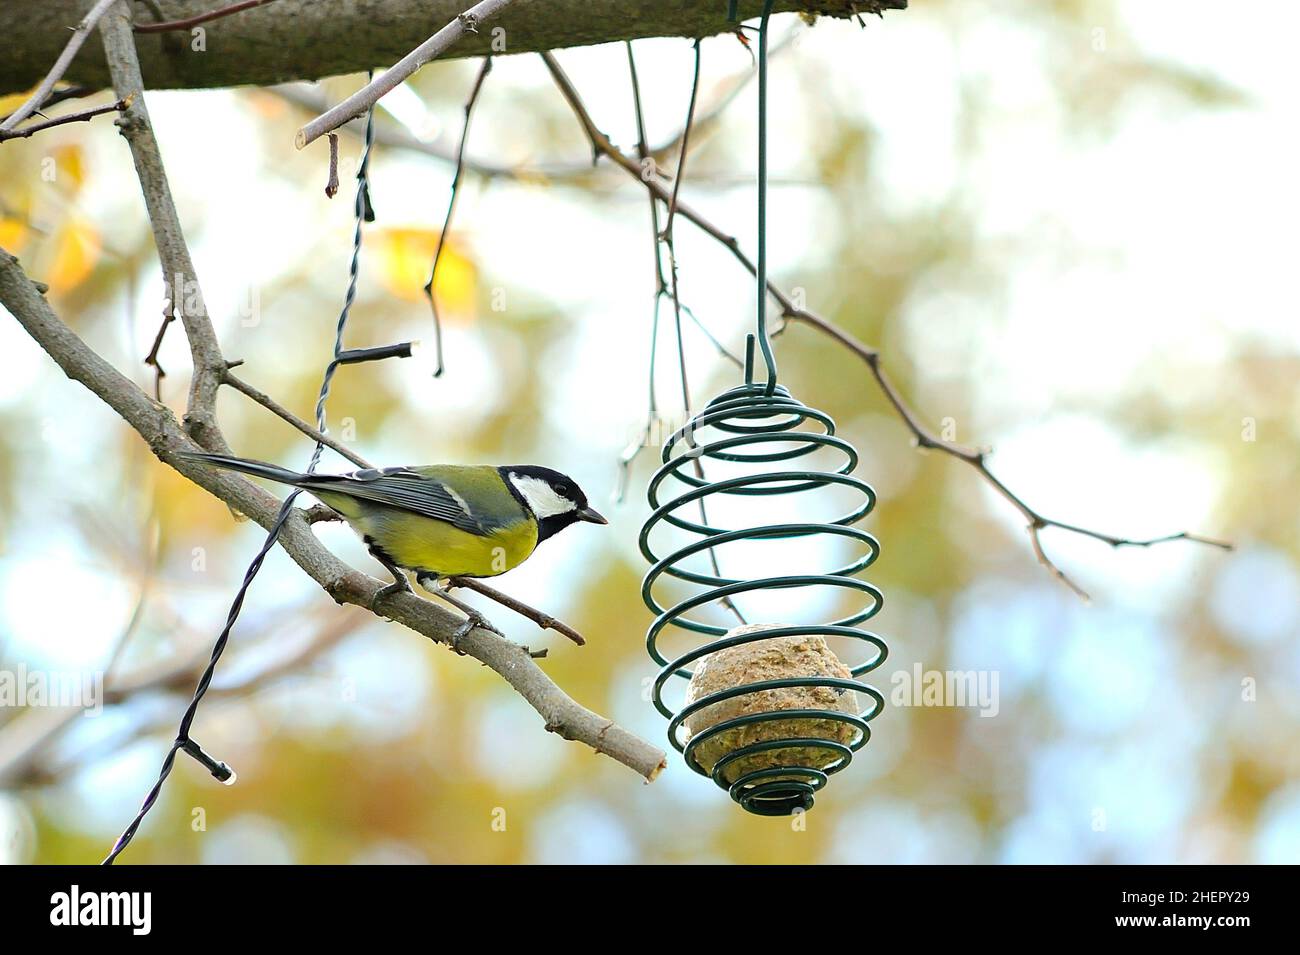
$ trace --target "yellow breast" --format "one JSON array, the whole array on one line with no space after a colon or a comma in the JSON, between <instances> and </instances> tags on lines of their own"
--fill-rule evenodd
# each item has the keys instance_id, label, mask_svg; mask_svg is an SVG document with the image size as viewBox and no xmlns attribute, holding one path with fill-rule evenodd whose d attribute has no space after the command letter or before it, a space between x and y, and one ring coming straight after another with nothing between
<instances>
[{"instance_id":1,"label":"yellow breast","mask_svg":"<svg viewBox=\"0 0 1300 955\"><path fill-rule=\"evenodd\" d=\"M461 576L485 577L496 576L517 566L530 556L537 544L536 521L526 520L484 536L475 535L444 522L396 509L359 502L343 495L317 494L325 503L339 511L362 537L402 567L440 577Z\"/></svg>"}]
</instances>

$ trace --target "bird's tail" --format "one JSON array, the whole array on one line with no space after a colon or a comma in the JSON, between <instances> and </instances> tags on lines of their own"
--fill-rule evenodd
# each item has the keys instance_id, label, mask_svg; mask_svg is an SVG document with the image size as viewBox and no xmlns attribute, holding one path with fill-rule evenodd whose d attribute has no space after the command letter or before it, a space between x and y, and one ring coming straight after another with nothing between
<instances>
[{"instance_id":1,"label":"bird's tail","mask_svg":"<svg viewBox=\"0 0 1300 955\"><path fill-rule=\"evenodd\" d=\"M308 475L279 467L268 463L225 455L189 452L177 452L178 457L201 462L220 468L241 472L291 486L300 486L311 479Z\"/></svg>"}]
</instances>

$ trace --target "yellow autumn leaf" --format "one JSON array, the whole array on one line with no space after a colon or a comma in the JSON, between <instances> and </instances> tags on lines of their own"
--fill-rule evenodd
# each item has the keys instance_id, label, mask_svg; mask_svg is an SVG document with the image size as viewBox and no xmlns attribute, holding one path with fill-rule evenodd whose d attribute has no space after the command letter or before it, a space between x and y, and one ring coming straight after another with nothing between
<instances>
[{"instance_id":1,"label":"yellow autumn leaf","mask_svg":"<svg viewBox=\"0 0 1300 955\"><path fill-rule=\"evenodd\" d=\"M17 109L29 98L35 87L24 92L7 94L0 97L0 116L5 116Z\"/></svg>"},{"instance_id":2,"label":"yellow autumn leaf","mask_svg":"<svg viewBox=\"0 0 1300 955\"><path fill-rule=\"evenodd\" d=\"M24 223L15 218L0 216L0 247L15 253L22 249L28 230Z\"/></svg>"},{"instance_id":3,"label":"yellow autumn leaf","mask_svg":"<svg viewBox=\"0 0 1300 955\"><path fill-rule=\"evenodd\" d=\"M52 151L57 173L57 181L66 182L70 180L73 186L73 192L80 188L84 181L84 172L83 151L80 145L73 144L67 144L58 147Z\"/></svg>"},{"instance_id":4,"label":"yellow autumn leaf","mask_svg":"<svg viewBox=\"0 0 1300 955\"><path fill-rule=\"evenodd\" d=\"M424 299L423 288L428 278L439 235L434 229L394 227L377 231L374 242L380 261L380 278L385 287L396 296L411 300ZM448 318L472 315L475 300L476 268L452 235L443 248L434 291L440 308Z\"/></svg>"},{"instance_id":5,"label":"yellow autumn leaf","mask_svg":"<svg viewBox=\"0 0 1300 955\"><path fill-rule=\"evenodd\" d=\"M0 95L0 117L6 116L24 104L37 91L39 83L21 92ZM67 88L64 84L56 85L56 91Z\"/></svg>"},{"instance_id":6,"label":"yellow autumn leaf","mask_svg":"<svg viewBox=\"0 0 1300 955\"><path fill-rule=\"evenodd\" d=\"M45 271L46 279L53 293L66 292L81 284L92 272L100 256L101 246L99 234L88 222L73 219L67 222L58 230L53 240L53 254L49 266Z\"/></svg>"}]
</instances>

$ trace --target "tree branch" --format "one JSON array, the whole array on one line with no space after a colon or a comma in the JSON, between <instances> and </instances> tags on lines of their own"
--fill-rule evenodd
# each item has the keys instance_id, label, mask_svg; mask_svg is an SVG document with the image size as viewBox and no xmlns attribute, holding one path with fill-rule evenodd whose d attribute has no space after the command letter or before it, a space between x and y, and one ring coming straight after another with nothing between
<instances>
[{"instance_id":1,"label":"tree branch","mask_svg":"<svg viewBox=\"0 0 1300 955\"><path fill-rule=\"evenodd\" d=\"M449 586L471 589L533 622L542 629L549 629L561 634L579 646L585 645L586 641L582 635L569 625L547 613L537 609L474 578L459 577L449 579Z\"/></svg>"},{"instance_id":2,"label":"tree branch","mask_svg":"<svg viewBox=\"0 0 1300 955\"><path fill-rule=\"evenodd\" d=\"M71 36L50 70L29 98L0 124L0 132L12 131L19 123L40 108L52 91L54 86L64 75L89 34L115 0L98 0L75 27ZM0 34L6 32L0 27Z\"/></svg>"},{"instance_id":3,"label":"tree branch","mask_svg":"<svg viewBox=\"0 0 1300 955\"><path fill-rule=\"evenodd\" d=\"M1096 531L1046 517L1028 505L989 470L986 461L988 450L972 448L941 439L926 427L882 369L879 351L866 345L845 330L807 308L799 306L769 278L766 284L767 293L781 306L783 319L807 325L832 339L864 361L880 391L914 437L917 447L938 450L972 466L1003 498L1013 505L1027 522L1034 554L1052 574L1086 600L1089 595L1066 575L1046 556L1038 533L1047 526L1100 540L1114 547L1127 546L1145 547L1181 539L1227 550L1233 548L1229 542L1183 532L1150 539L1130 539ZM738 241L687 204L674 200L676 189L670 190L655 177L645 177L639 162L621 152L597 126L582 101L581 96L552 53L541 54L562 96L566 100L596 153L605 156L636 179L658 199L675 205L676 212L730 250L739 263L752 275L756 275L756 265L742 250Z\"/></svg>"},{"instance_id":4,"label":"tree branch","mask_svg":"<svg viewBox=\"0 0 1300 955\"><path fill-rule=\"evenodd\" d=\"M0 248L0 301L71 379L82 383L136 430L159 459L230 506L267 528L275 521L279 500L247 480L176 456L176 452L194 449L191 440L169 409L151 399L60 321L13 256ZM636 771L651 782L666 764L665 752L572 700L539 668L526 649L489 631L475 628L455 642L455 649L479 660L503 677L543 718L546 728L566 739L580 741ZM368 608L385 584L341 562L315 538L301 510L295 510L286 522L278 540L290 557L337 602ZM385 616L437 642L450 645L463 620L457 615L412 593L403 593L380 602Z\"/></svg>"},{"instance_id":5,"label":"tree branch","mask_svg":"<svg viewBox=\"0 0 1300 955\"><path fill-rule=\"evenodd\" d=\"M124 111L130 103L120 100L111 104L84 109L43 121L30 124L20 129L0 130L0 142L12 139L27 138L42 130L76 122L88 121L106 113Z\"/></svg>"},{"instance_id":6,"label":"tree branch","mask_svg":"<svg viewBox=\"0 0 1300 955\"><path fill-rule=\"evenodd\" d=\"M172 33L140 36L140 55L149 88L211 88L250 84L265 85L358 72L396 61L471 5L469 0L349 0L343 3L314 0L282 0L205 25L205 50L193 49L188 37ZM506 53L524 53L656 36L703 37L733 31L723 0L677 0L653 4L640 0L519 0L497 21L505 31ZM67 27L80 19L91 0L45 0L0 3L0 35L5 38L5 55L0 58L0 94L27 90L43 76L65 42ZM778 0L777 12L800 11L842 19L852 16L853 9L905 9L906 0ZM104 59L88 48L66 72L69 80L101 88L109 81ZM163 20L183 20L211 10L220 0L152 0ZM491 30L464 37L447 55L454 57L479 57L493 52ZM757 16L761 0L740 0L741 17Z\"/></svg>"},{"instance_id":7,"label":"tree branch","mask_svg":"<svg viewBox=\"0 0 1300 955\"><path fill-rule=\"evenodd\" d=\"M135 25L134 31L140 34L159 33L188 30L196 26L269 3L275 0L242 0L224 7L177 20Z\"/></svg>"},{"instance_id":8,"label":"tree branch","mask_svg":"<svg viewBox=\"0 0 1300 955\"><path fill-rule=\"evenodd\" d=\"M51 782L63 769L86 766L81 757L66 760L54 771L46 763L49 747L94 701L83 701L80 706L30 709L0 730L0 788ZM313 637L278 653L255 671L233 682L214 683L205 699L209 701L244 696L302 668L355 631L368 615L355 609L351 613L333 614ZM106 668L101 704L107 707L119 706L149 692L188 693L204 669L208 653L200 646L197 653L180 662L168 661L139 668L126 674L113 674L111 665ZM130 740L155 727L153 721L143 721L130 731ZM157 725L174 723L171 715L161 715ZM115 739L113 744L119 747L127 740Z\"/></svg>"},{"instance_id":9,"label":"tree branch","mask_svg":"<svg viewBox=\"0 0 1300 955\"><path fill-rule=\"evenodd\" d=\"M149 116L132 30L131 10L127 0L118 0L100 24L104 48L117 97L130 103L116 123L129 145L142 190L161 265L171 313L181 318L190 347L193 369L185 426L196 442L208 450L229 452L215 420L216 397L227 367L210 319L175 205ZM168 323L166 319L151 355L156 359L157 348Z\"/></svg>"},{"instance_id":10,"label":"tree branch","mask_svg":"<svg viewBox=\"0 0 1300 955\"><path fill-rule=\"evenodd\" d=\"M322 135L363 114L381 98L429 62L436 58L467 34L476 33L479 25L493 18L509 5L513 0L482 0L471 8L458 14L438 31L361 89L302 127L296 134L295 145L300 150Z\"/></svg>"}]
</instances>

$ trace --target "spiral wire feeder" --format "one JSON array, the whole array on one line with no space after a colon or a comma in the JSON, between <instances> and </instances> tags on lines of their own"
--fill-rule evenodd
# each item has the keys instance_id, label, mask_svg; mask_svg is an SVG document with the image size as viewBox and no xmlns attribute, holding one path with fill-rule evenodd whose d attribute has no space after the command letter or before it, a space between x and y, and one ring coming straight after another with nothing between
<instances>
[{"instance_id":1,"label":"spiral wire feeder","mask_svg":"<svg viewBox=\"0 0 1300 955\"><path fill-rule=\"evenodd\" d=\"M648 653L661 668L653 684L653 705L669 720L668 739L694 771L710 777L748 812L776 817L811 808L816 794L870 740L870 722L883 710L883 696L858 678L883 664L888 650L882 638L857 626L878 613L884 600L879 589L855 576L874 563L881 549L874 536L854 526L872 511L877 496L869 484L852 475L860 456L851 444L837 436L830 416L797 400L777 380L776 364L767 331L765 238L767 30L773 0L767 0L759 32L758 258L757 334L747 338L745 383L721 394L664 443L661 465L647 487L652 512L639 534L640 550L651 566L643 581L642 598L655 616L646 636ZM663 695L671 678L691 679L694 663L716 652L754 642L794 636L842 637L866 645L867 659L848 668L852 680L835 676L796 676L759 680L709 693L673 712ZM773 626L737 633L698 617L698 610L714 603L746 622L733 599L739 595L801 588L833 588L856 596L859 608L832 622ZM830 571L741 578L723 576L717 550L729 544L810 537L850 540L862 553ZM858 503L828 522L770 523L727 529L710 523L707 505L725 497L756 498L823 493L838 486ZM775 709L727 719L691 735L684 722L706 708L753 693L791 688L820 688L863 695L867 705L859 712L821 708ZM706 770L699 749L709 741L756 724L776 721L798 726L847 724L846 741L803 735L764 739L731 749ZM660 649L660 641L669 629L711 639L671 659ZM662 525L693 536L694 540L660 557L650 539L653 531ZM666 577L692 585L695 592L676 603L661 600L655 589ZM835 470L816 469L802 459L819 452L844 459ZM709 481L704 469L711 463L745 473ZM767 368L767 382L754 382L755 343ZM762 768L747 770L757 755L763 754ZM702 554L709 558L705 569L695 569Z\"/></svg>"},{"instance_id":2,"label":"spiral wire feeder","mask_svg":"<svg viewBox=\"0 0 1300 955\"><path fill-rule=\"evenodd\" d=\"M706 695L674 713L664 701L664 688L672 677L691 678L691 665L709 654L746 643L790 636L844 637L867 644L869 657L849 670L857 678L882 664L888 649L881 638L856 626L878 613L884 599L879 589L855 576L874 562L881 548L873 536L853 526L871 512L877 496L869 485L851 474L859 459L854 447L835 435L831 417L798 401L779 385L769 397L765 385L749 381L715 398L691 422L668 439L661 454L664 462L650 481L647 494L653 511L640 533L641 552L652 565L643 582L642 597L656 616L647 633L647 651L661 668L653 686L653 704L669 720L668 739L695 771L709 776L749 812L780 816L812 807L814 794L870 739L870 723L885 703L879 691L859 681L828 676L804 676L758 681ZM687 568L687 559L735 542L810 537L844 537L862 546L862 555L829 572L739 579ZM728 603L735 597L752 591L831 586L860 595L865 606L842 618L823 624L783 626L728 636L728 628L701 620L692 613L710 603ZM837 485L852 489L860 504L827 523L775 523L726 530L686 515L714 495L761 496L804 494ZM862 694L870 702L857 714L827 709L779 709L723 721L682 742L678 730L689 717L714 704L755 692L794 687L819 687ZM730 751L707 771L696 756L700 746L715 737L754 723L779 720L839 721L857 730L849 743L807 736L759 741ZM844 463L835 471L801 469L764 470L712 482L700 477L693 467L711 460L756 466L790 462L825 448L841 452ZM729 781L727 769L753 755L796 749L824 753L828 761L821 767L790 764L756 770ZM671 660L659 648L660 637L668 627L715 638ZM661 523L695 535L695 540L659 558L650 543L651 532ZM661 605L654 587L665 576L696 585L699 591L670 606ZM699 444L694 437L707 429L722 436ZM677 482L677 493L666 495L669 479ZM806 423L819 428L815 431L793 430Z\"/></svg>"}]
</instances>

